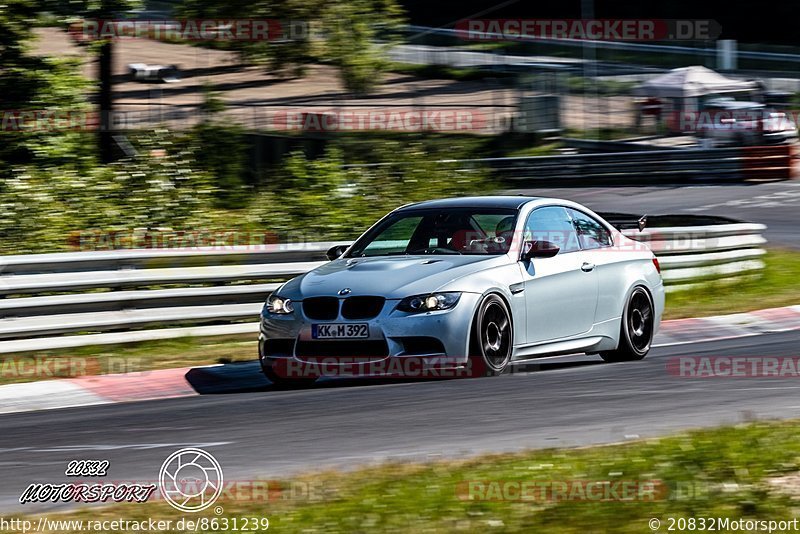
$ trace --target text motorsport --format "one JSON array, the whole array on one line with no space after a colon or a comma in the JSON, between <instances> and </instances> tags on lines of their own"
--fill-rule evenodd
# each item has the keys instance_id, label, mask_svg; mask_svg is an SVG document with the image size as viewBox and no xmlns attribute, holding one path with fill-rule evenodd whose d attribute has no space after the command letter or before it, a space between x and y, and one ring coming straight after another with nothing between
<instances>
[{"instance_id":1,"label":"text motorsport","mask_svg":"<svg viewBox=\"0 0 800 534\"><path fill-rule=\"evenodd\" d=\"M80 484L68 483L55 484L49 483L34 483L29 485L19 498L21 504L50 502L55 503L66 503L71 502L80 503L113 502L133 502L142 503L147 501L157 489L157 484L146 484L126 483L120 484L106 483Z\"/></svg>"}]
</instances>

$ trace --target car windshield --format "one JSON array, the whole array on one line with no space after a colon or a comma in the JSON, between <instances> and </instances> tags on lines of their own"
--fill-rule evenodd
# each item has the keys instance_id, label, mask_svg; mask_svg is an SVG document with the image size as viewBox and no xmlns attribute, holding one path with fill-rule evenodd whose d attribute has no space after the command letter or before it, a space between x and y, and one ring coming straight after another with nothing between
<instances>
[{"instance_id":1,"label":"car windshield","mask_svg":"<svg viewBox=\"0 0 800 534\"><path fill-rule=\"evenodd\" d=\"M505 253L509 250L515 227L517 213L514 209L460 208L431 210L404 210L390 215L356 241L347 257L361 257L395 255L433 255L440 254L497 255Z\"/></svg>"}]
</instances>

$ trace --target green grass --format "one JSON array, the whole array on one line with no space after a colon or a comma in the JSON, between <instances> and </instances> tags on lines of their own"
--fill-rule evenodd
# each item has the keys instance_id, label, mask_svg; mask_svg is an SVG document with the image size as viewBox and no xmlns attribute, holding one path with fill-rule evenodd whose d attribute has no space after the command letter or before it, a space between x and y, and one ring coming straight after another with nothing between
<instances>
[{"instance_id":1,"label":"green grass","mask_svg":"<svg viewBox=\"0 0 800 534\"><path fill-rule=\"evenodd\" d=\"M742 280L711 282L683 291L672 292L667 295L665 319L672 319L716 315L750 311L758 309L800 304L800 252L780 249L769 249L764 261L766 266L762 273L752 278Z\"/></svg>"},{"instance_id":2,"label":"green grass","mask_svg":"<svg viewBox=\"0 0 800 534\"><path fill-rule=\"evenodd\" d=\"M551 449L430 463L392 463L346 472L318 472L280 483L285 487L313 488L308 498L304 492L273 493L273 500L227 497L215 503L225 509L221 517L268 516L271 530L282 532L575 532L650 532L648 521L652 518L660 519L662 533L668 530L669 518L718 517L772 520L790 519L797 514L797 501L792 498L800 489L797 481L779 488L774 479L786 481L800 470L800 423L794 422L756 422L622 444L575 449ZM529 500L470 500L463 486L469 481L558 483L572 481L655 482L660 489L651 498L600 501L580 498L541 499L534 493ZM76 519L98 519L118 517L135 520L150 517L177 519L182 516L161 503L110 506L101 510L84 510L64 515ZM217 517L211 512L203 512L192 517Z\"/></svg>"}]
</instances>

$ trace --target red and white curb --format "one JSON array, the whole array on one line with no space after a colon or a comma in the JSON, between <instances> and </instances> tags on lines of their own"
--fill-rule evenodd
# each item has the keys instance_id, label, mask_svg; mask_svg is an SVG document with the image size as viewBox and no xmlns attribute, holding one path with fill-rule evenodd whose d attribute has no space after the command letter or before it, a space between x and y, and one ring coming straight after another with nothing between
<instances>
[{"instance_id":1,"label":"red and white curb","mask_svg":"<svg viewBox=\"0 0 800 534\"><path fill-rule=\"evenodd\" d=\"M766 309L745 313L741 313L700 318L694 318L663 321L654 342L653 347L668 346L693 343L701 341L714 341L796 330L800 329L800 305Z\"/></svg>"},{"instance_id":2,"label":"red and white curb","mask_svg":"<svg viewBox=\"0 0 800 534\"><path fill-rule=\"evenodd\" d=\"M202 394L186 379L189 373L222 367L212 366L179 368L133 373L102 375L50 380L0 386L0 414L70 407L195 396ZM663 321L653 347L672 346L699 342L739 338L764 334L800 330L800 305L780 308L765 309L752 312L708 317ZM243 372L241 378L252 387L253 381L244 376L258 372L248 366L248 370Z\"/></svg>"},{"instance_id":3,"label":"red and white curb","mask_svg":"<svg viewBox=\"0 0 800 534\"><path fill-rule=\"evenodd\" d=\"M102 375L40 381L0 386L0 413L7 413L135 401L161 399L199 395L186 379L186 375L193 368L175 368L143 372Z\"/></svg>"}]
</instances>

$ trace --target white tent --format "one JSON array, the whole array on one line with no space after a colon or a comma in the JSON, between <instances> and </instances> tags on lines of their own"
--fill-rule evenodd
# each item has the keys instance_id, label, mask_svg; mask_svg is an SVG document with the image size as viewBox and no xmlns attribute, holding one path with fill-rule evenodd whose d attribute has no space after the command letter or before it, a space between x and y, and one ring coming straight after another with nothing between
<instances>
[{"instance_id":1,"label":"white tent","mask_svg":"<svg viewBox=\"0 0 800 534\"><path fill-rule=\"evenodd\" d=\"M702 66L691 66L687 67L674 69L664 74L651 79L633 89L633 93L638 96L669 98L686 98L697 97L709 94L734 92L755 90L758 86L756 82L739 80L728 78L714 71Z\"/></svg>"}]
</instances>

